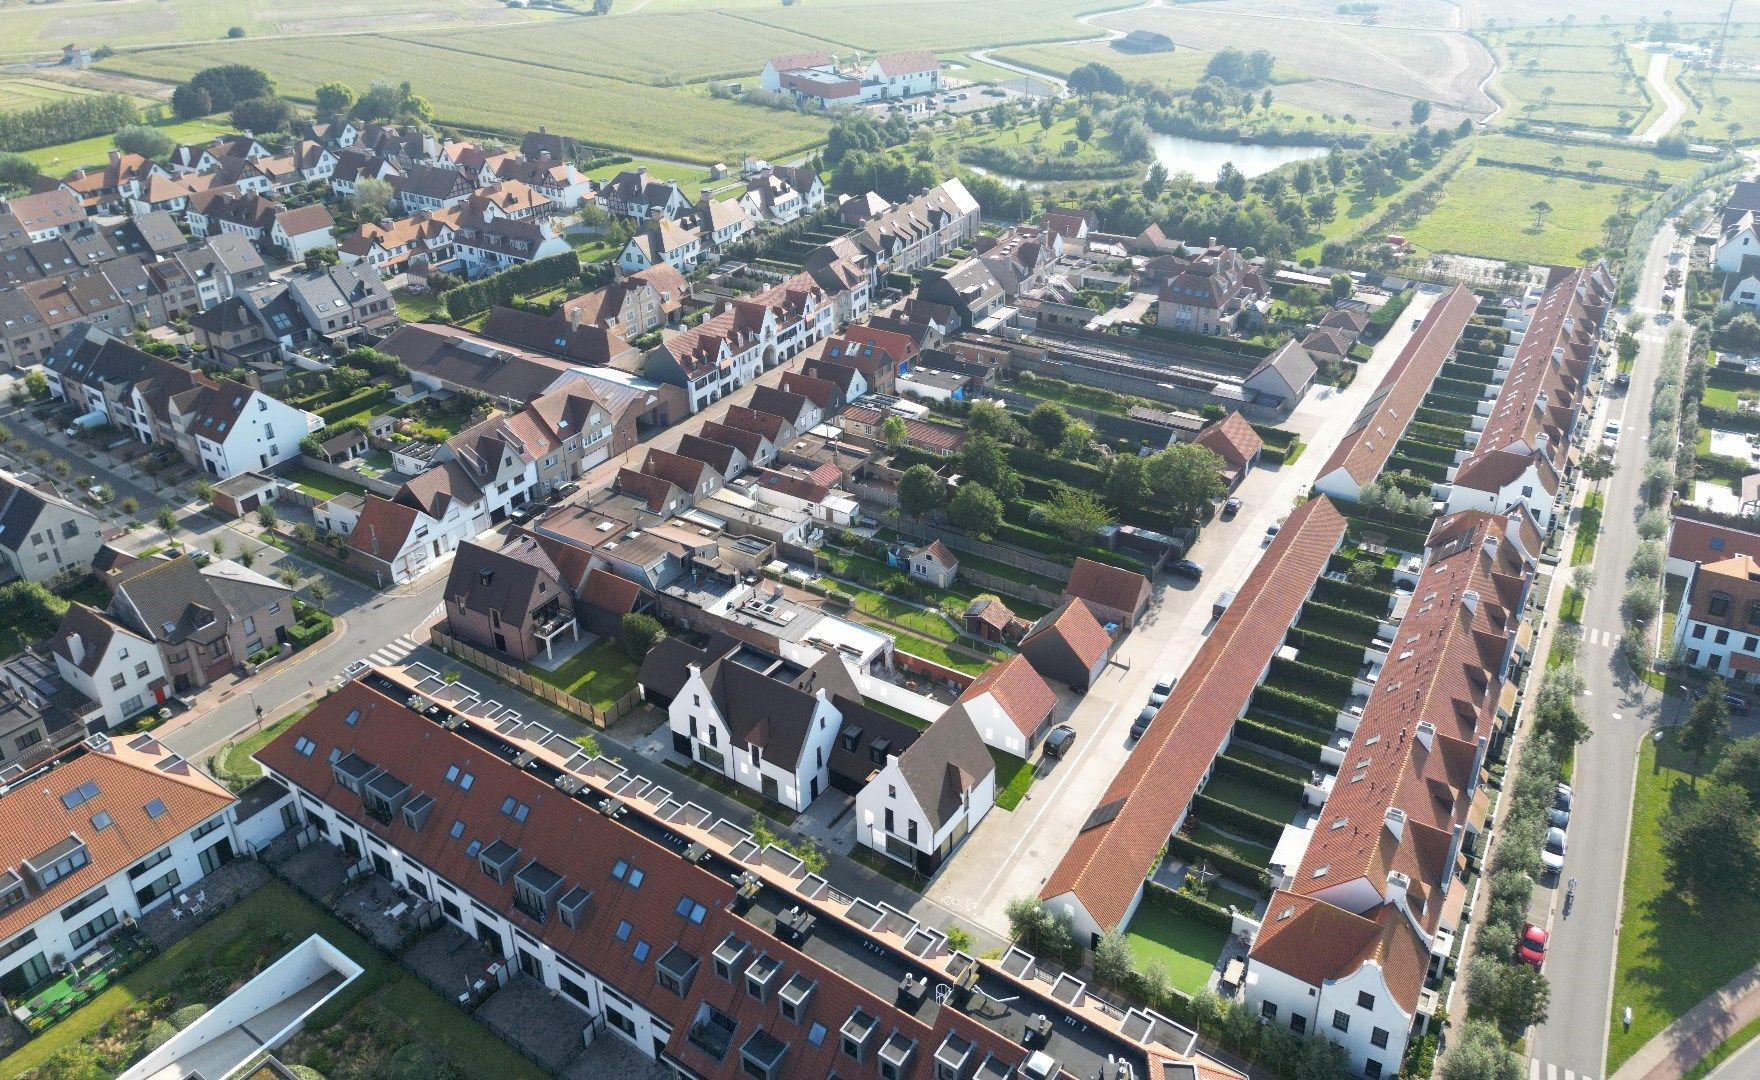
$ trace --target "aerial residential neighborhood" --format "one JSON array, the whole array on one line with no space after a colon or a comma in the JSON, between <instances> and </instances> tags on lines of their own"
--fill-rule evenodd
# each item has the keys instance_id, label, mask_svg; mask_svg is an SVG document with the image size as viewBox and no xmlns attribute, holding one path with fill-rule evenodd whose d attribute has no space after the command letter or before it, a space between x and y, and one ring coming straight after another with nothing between
<instances>
[{"instance_id":1,"label":"aerial residential neighborhood","mask_svg":"<svg viewBox=\"0 0 1760 1080\"><path fill-rule=\"evenodd\" d=\"M856 1077L896 1080L1735 1080L1760 1074L1760 425L1760 182L1749 133L1760 39L1727 5L1150 4L1095 11L1074 0L752 5L725 0L437 0L239 8L202 0L0 5L0 1045L0 1075L34 1080Z\"/></svg>"}]
</instances>

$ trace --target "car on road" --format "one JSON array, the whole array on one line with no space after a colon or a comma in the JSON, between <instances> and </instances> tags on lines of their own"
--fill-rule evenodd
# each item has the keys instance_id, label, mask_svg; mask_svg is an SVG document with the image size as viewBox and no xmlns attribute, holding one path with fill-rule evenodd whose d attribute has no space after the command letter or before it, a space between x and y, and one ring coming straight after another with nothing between
<instances>
[{"instance_id":1,"label":"car on road","mask_svg":"<svg viewBox=\"0 0 1760 1080\"><path fill-rule=\"evenodd\" d=\"M1517 959L1537 969L1542 967L1545 959L1545 952L1549 937L1547 931L1531 922L1526 922L1522 931L1517 950Z\"/></svg>"},{"instance_id":2,"label":"car on road","mask_svg":"<svg viewBox=\"0 0 1760 1080\"><path fill-rule=\"evenodd\" d=\"M1203 566L1190 558L1178 560L1169 568L1171 573L1194 580L1200 580L1204 571Z\"/></svg>"},{"instance_id":3,"label":"car on road","mask_svg":"<svg viewBox=\"0 0 1760 1080\"><path fill-rule=\"evenodd\" d=\"M1178 679L1171 673L1163 673L1153 688L1149 698L1150 705L1159 706L1167 700Z\"/></svg>"},{"instance_id":4,"label":"car on road","mask_svg":"<svg viewBox=\"0 0 1760 1080\"><path fill-rule=\"evenodd\" d=\"M1662 301L1665 306L1673 307L1675 303L1675 294L1671 292L1665 292L1662 296Z\"/></svg>"},{"instance_id":5,"label":"car on road","mask_svg":"<svg viewBox=\"0 0 1760 1080\"><path fill-rule=\"evenodd\" d=\"M1242 508L1243 504L1241 499L1237 497L1230 497L1225 502L1222 508L1221 515L1224 520L1232 519Z\"/></svg>"},{"instance_id":6,"label":"car on road","mask_svg":"<svg viewBox=\"0 0 1760 1080\"><path fill-rule=\"evenodd\" d=\"M1263 545L1268 545L1273 541L1280 531L1281 527L1281 523L1275 522L1268 527L1262 542Z\"/></svg>"},{"instance_id":7,"label":"car on road","mask_svg":"<svg viewBox=\"0 0 1760 1080\"><path fill-rule=\"evenodd\" d=\"M1723 702L1731 713L1746 713L1749 709L1749 703L1747 699L1734 693L1727 692L1723 693Z\"/></svg>"},{"instance_id":8,"label":"car on road","mask_svg":"<svg viewBox=\"0 0 1760 1080\"><path fill-rule=\"evenodd\" d=\"M1545 869L1555 875L1560 874L1563 869L1567 847L1566 835L1564 830L1555 826L1548 829L1544 847L1542 853L1542 861Z\"/></svg>"},{"instance_id":9,"label":"car on road","mask_svg":"<svg viewBox=\"0 0 1760 1080\"><path fill-rule=\"evenodd\" d=\"M1140 739L1152 722L1159 711L1158 707L1152 704L1145 706L1131 726L1130 735L1131 740Z\"/></svg>"},{"instance_id":10,"label":"car on road","mask_svg":"<svg viewBox=\"0 0 1760 1080\"><path fill-rule=\"evenodd\" d=\"M1054 728L1047 737L1044 746L1045 756L1059 758L1063 757L1074 743L1077 734L1074 728L1067 724L1061 724Z\"/></svg>"},{"instance_id":11,"label":"car on road","mask_svg":"<svg viewBox=\"0 0 1760 1080\"><path fill-rule=\"evenodd\" d=\"M1615 385L1622 388L1630 386L1630 377L1629 373L1621 372L1615 377Z\"/></svg>"},{"instance_id":12,"label":"car on road","mask_svg":"<svg viewBox=\"0 0 1760 1080\"><path fill-rule=\"evenodd\" d=\"M1654 317L1656 322L1662 324L1666 324L1671 323L1674 317L1672 313L1667 311L1660 311Z\"/></svg>"}]
</instances>

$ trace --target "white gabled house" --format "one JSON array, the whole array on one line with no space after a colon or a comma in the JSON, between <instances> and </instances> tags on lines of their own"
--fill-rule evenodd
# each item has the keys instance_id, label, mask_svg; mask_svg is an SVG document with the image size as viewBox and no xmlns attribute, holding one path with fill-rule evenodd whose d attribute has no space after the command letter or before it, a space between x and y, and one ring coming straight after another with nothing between
<instances>
[{"instance_id":1,"label":"white gabled house","mask_svg":"<svg viewBox=\"0 0 1760 1080\"><path fill-rule=\"evenodd\" d=\"M883 754L884 765L856 794L857 839L863 845L926 874L933 874L994 806L996 765L971 721L959 709L951 709L898 752ZM852 709L843 737L846 751L855 753L864 729L848 730L874 714L865 709Z\"/></svg>"},{"instance_id":2,"label":"white gabled house","mask_svg":"<svg viewBox=\"0 0 1760 1080\"><path fill-rule=\"evenodd\" d=\"M809 691L802 686L813 671L776 660L773 671L761 671L727 658L704 666L691 664L684 685L669 707L669 723L676 746L701 765L794 810L802 811L830 785L829 758L843 719L824 686ZM843 665L834 656L821 663Z\"/></svg>"},{"instance_id":3,"label":"white gabled house","mask_svg":"<svg viewBox=\"0 0 1760 1080\"><path fill-rule=\"evenodd\" d=\"M55 635L48 642L60 678L100 707L107 727L113 728L148 709L163 703L171 692L158 645L132 631L98 611L78 602L71 604Z\"/></svg>"},{"instance_id":4,"label":"white gabled house","mask_svg":"<svg viewBox=\"0 0 1760 1080\"><path fill-rule=\"evenodd\" d=\"M618 258L618 268L625 273L634 273L662 264L668 265L682 273L692 272L705 252L701 230L684 226L663 217L629 239Z\"/></svg>"}]
</instances>

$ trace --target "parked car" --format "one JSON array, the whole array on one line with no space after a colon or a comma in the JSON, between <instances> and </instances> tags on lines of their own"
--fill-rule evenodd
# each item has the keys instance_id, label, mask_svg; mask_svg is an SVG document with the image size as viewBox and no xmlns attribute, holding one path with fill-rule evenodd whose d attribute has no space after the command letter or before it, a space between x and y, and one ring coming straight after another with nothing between
<instances>
[{"instance_id":1,"label":"parked car","mask_svg":"<svg viewBox=\"0 0 1760 1080\"><path fill-rule=\"evenodd\" d=\"M1142 737L1160 710L1154 705L1146 705L1141 711L1133 723L1130 730L1130 738L1134 740Z\"/></svg>"},{"instance_id":2,"label":"parked car","mask_svg":"<svg viewBox=\"0 0 1760 1080\"><path fill-rule=\"evenodd\" d=\"M1555 826L1548 829L1547 835L1542 854L1542 861L1545 869L1556 875L1562 872L1567 848L1566 834L1564 830Z\"/></svg>"},{"instance_id":3,"label":"parked car","mask_svg":"<svg viewBox=\"0 0 1760 1080\"><path fill-rule=\"evenodd\" d=\"M1524 926L1518 945L1517 957L1521 962L1526 963L1538 969L1543 966L1549 935L1545 930L1529 921Z\"/></svg>"},{"instance_id":4,"label":"parked car","mask_svg":"<svg viewBox=\"0 0 1760 1080\"><path fill-rule=\"evenodd\" d=\"M1609 421L1604 428L1603 443L1610 448L1617 446L1623 430L1621 422L1617 421Z\"/></svg>"},{"instance_id":5,"label":"parked car","mask_svg":"<svg viewBox=\"0 0 1760 1080\"><path fill-rule=\"evenodd\" d=\"M1235 593L1232 589L1221 594L1213 603L1212 618L1220 618L1226 611L1234 599Z\"/></svg>"},{"instance_id":6,"label":"parked car","mask_svg":"<svg viewBox=\"0 0 1760 1080\"><path fill-rule=\"evenodd\" d=\"M1151 705L1158 706L1165 703L1178 679L1171 673L1163 673L1153 688L1149 700Z\"/></svg>"},{"instance_id":7,"label":"parked car","mask_svg":"<svg viewBox=\"0 0 1760 1080\"><path fill-rule=\"evenodd\" d=\"M1622 388L1630 386L1630 377L1629 373L1621 372L1615 377L1615 385Z\"/></svg>"},{"instance_id":8,"label":"parked car","mask_svg":"<svg viewBox=\"0 0 1760 1080\"><path fill-rule=\"evenodd\" d=\"M1570 809L1564 809L1554 806L1548 813L1548 825L1554 827L1568 829L1571 813Z\"/></svg>"},{"instance_id":9,"label":"parked car","mask_svg":"<svg viewBox=\"0 0 1760 1080\"><path fill-rule=\"evenodd\" d=\"M1076 739L1076 730L1068 724L1061 724L1054 728L1047 737L1044 746L1044 752L1047 757L1061 758L1066 754Z\"/></svg>"},{"instance_id":10,"label":"parked car","mask_svg":"<svg viewBox=\"0 0 1760 1080\"><path fill-rule=\"evenodd\" d=\"M1281 527L1280 523L1274 522L1268 527L1262 542L1263 545L1268 545L1273 541L1280 531Z\"/></svg>"},{"instance_id":11,"label":"parked car","mask_svg":"<svg viewBox=\"0 0 1760 1080\"><path fill-rule=\"evenodd\" d=\"M1723 702L1731 713L1746 713L1749 709L1749 703L1747 699L1737 694L1727 692L1723 693Z\"/></svg>"},{"instance_id":12,"label":"parked car","mask_svg":"<svg viewBox=\"0 0 1760 1080\"><path fill-rule=\"evenodd\" d=\"M1204 569L1199 563L1190 559L1181 559L1169 568L1173 574L1195 580L1201 579Z\"/></svg>"},{"instance_id":13,"label":"parked car","mask_svg":"<svg viewBox=\"0 0 1760 1080\"><path fill-rule=\"evenodd\" d=\"M1555 795L1554 807L1569 812L1573 806L1573 791L1569 784L1559 783L1556 788Z\"/></svg>"},{"instance_id":14,"label":"parked car","mask_svg":"<svg viewBox=\"0 0 1760 1080\"><path fill-rule=\"evenodd\" d=\"M1225 502L1222 508L1221 515L1224 520L1232 519L1239 512L1243 505L1242 500L1238 497L1230 497Z\"/></svg>"}]
</instances>

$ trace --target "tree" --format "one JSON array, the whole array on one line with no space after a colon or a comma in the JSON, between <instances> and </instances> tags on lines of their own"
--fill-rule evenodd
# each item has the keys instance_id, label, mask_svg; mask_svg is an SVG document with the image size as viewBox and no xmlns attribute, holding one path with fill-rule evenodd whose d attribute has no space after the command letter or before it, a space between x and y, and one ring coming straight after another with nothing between
<instances>
[{"instance_id":1,"label":"tree","mask_svg":"<svg viewBox=\"0 0 1760 1080\"><path fill-rule=\"evenodd\" d=\"M1752 808L1760 809L1760 736L1751 736L1733 742L1727 748L1710 775L1710 782L1714 785L1726 785L1738 787L1747 795Z\"/></svg>"},{"instance_id":2,"label":"tree","mask_svg":"<svg viewBox=\"0 0 1760 1080\"><path fill-rule=\"evenodd\" d=\"M123 153L139 155L150 160L161 159L167 156L175 145L173 140L159 129L145 125L135 124L118 129L113 136L113 145Z\"/></svg>"},{"instance_id":3,"label":"tree","mask_svg":"<svg viewBox=\"0 0 1760 1080\"><path fill-rule=\"evenodd\" d=\"M1153 200L1159 199L1166 188L1169 177L1169 173L1165 165L1157 160L1149 169L1143 184L1143 192L1146 198Z\"/></svg>"},{"instance_id":4,"label":"tree","mask_svg":"<svg viewBox=\"0 0 1760 1080\"><path fill-rule=\"evenodd\" d=\"M278 520L278 514L273 504L266 503L257 508L257 516L259 524L265 529L273 529Z\"/></svg>"},{"instance_id":5,"label":"tree","mask_svg":"<svg viewBox=\"0 0 1760 1080\"><path fill-rule=\"evenodd\" d=\"M1040 445L1048 451L1053 451L1059 446L1070 423L1070 416L1061 406L1052 402L1042 402L1033 409L1026 422L1026 427Z\"/></svg>"},{"instance_id":6,"label":"tree","mask_svg":"<svg viewBox=\"0 0 1760 1080\"><path fill-rule=\"evenodd\" d=\"M1003 506L997 496L981 484L968 480L960 485L948 506L947 515L950 523L977 539L988 539L995 533L1003 518Z\"/></svg>"},{"instance_id":7,"label":"tree","mask_svg":"<svg viewBox=\"0 0 1760 1080\"><path fill-rule=\"evenodd\" d=\"M234 126L257 133L283 131L291 126L293 118L292 106L271 94L238 101L231 110L231 119Z\"/></svg>"},{"instance_id":8,"label":"tree","mask_svg":"<svg viewBox=\"0 0 1760 1080\"><path fill-rule=\"evenodd\" d=\"M1521 1080L1524 1075L1521 1060L1509 1050L1494 1025L1488 1022L1468 1020L1461 1035L1441 1061L1438 1080Z\"/></svg>"},{"instance_id":9,"label":"tree","mask_svg":"<svg viewBox=\"0 0 1760 1080\"><path fill-rule=\"evenodd\" d=\"M1613 456L1602 449L1584 460L1582 467L1582 473L1585 478L1595 482L1599 482L1611 478L1614 472Z\"/></svg>"},{"instance_id":10,"label":"tree","mask_svg":"<svg viewBox=\"0 0 1760 1080\"><path fill-rule=\"evenodd\" d=\"M1110 462L1103 491L1105 500L1116 510L1136 509L1148 505L1151 495L1145 459L1139 455L1126 453L1113 456Z\"/></svg>"},{"instance_id":11,"label":"tree","mask_svg":"<svg viewBox=\"0 0 1760 1080\"><path fill-rule=\"evenodd\" d=\"M214 555L222 557L224 556L226 545L223 537L215 536L211 541L211 548Z\"/></svg>"},{"instance_id":12,"label":"tree","mask_svg":"<svg viewBox=\"0 0 1760 1080\"><path fill-rule=\"evenodd\" d=\"M1147 477L1155 498L1164 504L1171 516L1188 521L1197 521L1208 514L1212 505L1226 494L1222 459L1211 450L1191 443L1180 443L1151 457L1147 465Z\"/></svg>"},{"instance_id":13,"label":"tree","mask_svg":"<svg viewBox=\"0 0 1760 1080\"><path fill-rule=\"evenodd\" d=\"M920 518L940 508L945 500L945 483L928 465L919 464L906 469L896 486L901 511L911 518Z\"/></svg>"},{"instance_id":14,"label":"tree","mask_svg":"<svg viewBox=\"0 0 1760 1080\"><path fill-rule=\"evenodd\" d=\"M1006 502L1012 502L1020 498L1022 491L1021 480L1008 462L1007 451L1002 443L990 436L978 435L969 437L960 455L960 473L966 480L980 484Z\"/></svg>"},{"instance_id":15,"label":"tree","mask_svg":"<svg viewBox=\"0 0 1760 1080\"><path fill-rule=\"evenodd\" d=\"M989 400L980 400L973 403L966 419L967 430L974 435L991 436L1005 443L1018 444L1025 440L1026 433L1021 424L999 403Z\"/></svg>"},{"instance_id":16,"label":"tree","mask_svg":"<svg viewBox=\"0 0 1760 1080\"><path fill-rule=\"evenodd\" d=\"M173 93L172 103L174 112L181 118L189 119L229 109L239 102L254 98L273 95L274 83L265 72L247 65L234 64L211 67L199 71Z\"/></svg>"},{"instance_id":17,"label":"tree","mask_svg":"<svg viewBox=\"0 0 1760 1080\"><path fill-rule=\"evenodd\" d=\"M325 603L332 593L331 589L327 581L320 577L310 582L306 587L305 591L312 601L322 610Z\"/></svg>"},{"instance_id":18,"label":"tree","mask_svg":"<svg viewBox=\"0 0 1760 1080\"><path fill-rule=\"evenodd\" d=\"M132 496L126 496L118 506L124 514L133 517L139 510L139 502Z\"/></svg>"},{"instance_id":19,"label":"tree","mask_svg":"<svg viewBox=\"0 0 1760 1080\"><path fill-rule=\"evenodd\" d=\"M1700 898L1723 894L1740 895L1760 880L1760 850L1755 844L1756 818L1744 789L1732 785L1716 784L1705 787L1689 804L1663 819L1663 852L1668 863L1666 874L1672 884Z\"/></svg>"},{"instance_id":20,"label":"tree","mask_svg":"<svg viewBox=\"0 0 1760 1080\"><path fill-rule=\"evenodd\" d=\"M1419 99L1411 104L1410 117L1412 125L1421 125L1427 122L1430 116L1432 107L1430 101Z\"/></svg>"},{"instance_id":21,"label":"tree","mask_svg":"<svg viewBox=\"0 0 1760 1080\"><path fill-rule=\"evenodd\" d=\"M356 93L352 88L342 82L328 82L317 87L314 93L314 100L318 112L323 115L333 115L346 113L356 101Z\"/></svg>"},{"instance_id":22,"label":"tree","mask_svg":"<svg viewBox=\"0 0 1760 1080\"><path fill-rule=\"evenodd\" d=\"M1562 748L1577 745L1589 737L1591 729L1581 714L1576 701L1584 691L1584 678L1570 665L1561 665L1545 671L1537 697L1534 726L1535 731L1553 740L1555 745Z\"/></svg>"},{"instance_id":23,"label":"tree","mask_svg":"<svg viewBox=\"0 0 1760 1080\"><path fill-rule=\"evenodd\" d=\"M235 40L244 38L247 34L246 30L243 26L235 25L228 28L226 38Z\"/></svg>"},{"instance_id":24,"label":"tree","mask_svg":"<svg viewBox=\"0 0 1760 1080\"><path fill-rule=\"evenodd\" d=\"M651 616L639 613L631 613L623 616L619 623L617 640L624 653L632 662L640 663L656 643L666 635L661 624Z\"/></svg>"},{"instance_id":25,"label":"tree","mask_svg":"<svg viewBox=\"0 0 1760 1080\"><path fill-rule=\"evenodd\" d=\"M170 506L160 508L156 516L156 522L164 531L169 532L176 528L178 521L176 513Z\"/></svg>"},{"instance_id":26,"label":"tree","mask_svg":"<svg viewBox=\"0 0 1760 1080\"><path fill-rule=\"evenodd\" d=\"M1543 228L1545 219L1552 211L1550 204L1544 200L1537 200L1528 207L1534 214L1534 230Z\"/></svg>"},{"instance_id":27,"label":"tree","mask_svg":"<svg viewBox=\"0 0 1760 1080\"><path fill-rule=\"evenodd\" d=\"M34 163L22 153L9 151L0 153L0 186L10 186L27 187L34 183L39 171Z\"/></svg>"},{"instance_id":28,"label":"tree","mask_svg":"<svg viewBox=\"0 0 1760 1080\"><path fill-rule=\"evenodd\" d=\"M1332 275L1330 279L1330 294L1332 299L1336 301L1350 298L1354 291L1354 281L1348 273L1340 272Z\"/></svg>"},{"instance_id":29,"label":"tree","mask_svg":"<svg viewBox=\"0 0 1760 1080\"><path fill-rule=\"evenodd\" d=\"M883 438L888 448L895 452L903 448L907 438L907 427L905 421L899 416L893 415L887 417L881 427Z\"/></svg>"},{"instance_id":30,"label":"tree","mask_svg":"<svg viewBox=\"0 0 1760 1080\"><path fill-rule=\"evenodd\" d=\"M1091 114L1084 112L1078 116L1075 127L1076 138L1083 143L1090 142L1095 132L1095 123Z\"/></svg>"},{"instance_id":31,"label":"tree","mask_svg":"<svg viewBox=\"0 0 1760 1080\"><path fill-rule=\"evenodd\" d=\"M1072 541L1079 541L1091 538L1101 529L1113 522L1112 517L1103 505L1089 493L1062 487L1051 502L1035 508L1033 515L1045 525Z\"/></svg>"},{"instance_id":32,"label":"tree","mask_svg":"<svg viewBox=\"0 0 1760 1080\"><path fill-rule=\"evenodd\" d=\"M1721 678L1713 678L1689 711L1680 728L1680 748L1692 758L1696 766L1701 764L1707 751L1728 732L1729 708L1724 698L1725 684Z\"/></svg>"},{"instance_id":33,"label":"tree","mask_svg":"<svg viewBox=\"0 0 1760 1080\"><path fill-rule=\"evenodd\" d=\"M375 178L364 178L357 181L351 203L357 217L363 221L377 221L387 216L393 193L391 186L387 181Z\"/></svg>"},{"instance_id":34,"label":"tree","mask_svg":"<svg viewBox=\"0 0 1760 1080\"><path fill-rule=\"evenodd\" d=\"M1054 125L1056 117L1054 106L1048 102L1040 104L1038 111L1038 120L1042 130L1047 130Z\"/></svg>"},{"instance_id":35,"label":"tree","mask_svg":"<svg viewBox=\"0 0 1760 1080\"><path fill-rule=\"evenodd\" d=\"M1121 990L1127 989L1133 984L1136 974L1135 960L1128 941L1122 931L1116 929L1102 935L1094 950L1091 968L1095 982L1104 987Z\"/></svg>"}]
</instances>

